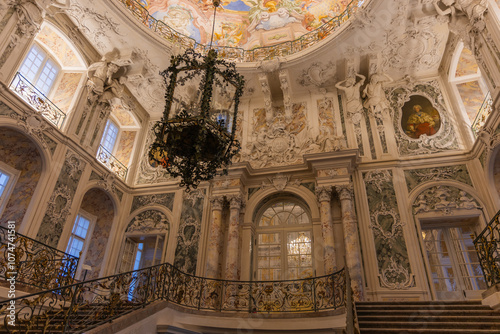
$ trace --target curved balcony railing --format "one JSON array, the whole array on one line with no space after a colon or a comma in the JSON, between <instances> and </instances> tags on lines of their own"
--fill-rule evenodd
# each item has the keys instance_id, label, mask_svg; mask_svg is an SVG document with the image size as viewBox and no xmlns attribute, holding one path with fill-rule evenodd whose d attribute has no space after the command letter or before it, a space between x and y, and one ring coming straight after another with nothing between
<instances>
[{"instance_id":1,"label":"curved balcony railing","mask_svg":"<svg viewBox=\"0 0 500 334\"><path fill-rule=\"evenodd\" d=\"M17 330L21 333L81 333L95 327L159 300L164 300L191 309L222 312L271 313L294 312L315 312L335 309L346 305L348 293L346 289L346 273L344 269L326 276L298 280L278 281L230 281L204 278L186 274L166 263L143 269L79 283L23 297L0 302L0 317L4 318L4 327L12 332ZM8 308L15 304L13 312Z\"/></svg>"},{"instance_id":2,"label":"curved balcony railing","mask_svg":"<svg viewBox=\"0 0 500 334\"><path fill-rule=\"evenodd\" d=\"M128 168L113 155L101 145L100 145L98 149L97 156L96 155L97 160L101 162L105 166L114 173L122 180L125 180L128 172Z\"/></svg>"},{"instance_id":3,"label":"curved balcony railing","mask_svg":"<svg viewBox=\"0 0 500 334\"><path fill-rule=\"evenodd\" d=\"M492 107L493 101L490 92L488 92L479 110L471 127L473 132L476 137L483 127L487 120L493 109L493 105Z\"/></svg>"},{"instance_id":4,"label":"curved balcony railing","mask_svg":"<svg viewBox=\"0 0 500 334\"><path fill-rule=\"evenodd\" d=\"M29 104L38 112L58 128L62 127L66 114L62 111L52 102L21 74L18 72L11 83L10 88L13 91L25 101Z\"/></svg>"},{"instance_id":5,"label":"curved balcony railing","mask_svg":"<svg viewBox=\"0 0 500 334\"><path fill-rule=\"evenodd\" d=\"M16 232L11 229L0 226L0 277L7 279L14 279L15 282L45 290L68 285L73 284L78 265L78 258L23 235Z\"/></svg>"},{"instance_id":6,"label":"curved balcony railing","mask_svg":"<svg viewBox=\"0 0 500 334\"><path fill-rule=\"evenodd\" d=\"M488 224L486 228L474 239L474 243L479 259L486 281L489 287L500 283L500 210Z\"/></svg>"},{"instance_id":7,"label":"curved balcony railing","mask_svg":"<svg viewBox=\"0 0 500 334\"><path fill-rule=\"evenodd\" d=\"M351 0L342 13L328 21L319 27L307 33L292 41L280 43L272 46L263 47L259 47L248 50L236 47L216 46L211 46L218 51L218 56L225 59L240 62L252 62L272 59L281 56L286 56L303 50L323 40L350 18L365 1L359 0ZM147 27L168 41L185 49L192 48L201 54L205 53L208 47L197 42L193 38L186 36L181 33L176 31L165 23L151 16L146 8L144 8L140 2L135 0L118 0L130 10L132 14L142 22Z\"/></svg>"}]
</instances>

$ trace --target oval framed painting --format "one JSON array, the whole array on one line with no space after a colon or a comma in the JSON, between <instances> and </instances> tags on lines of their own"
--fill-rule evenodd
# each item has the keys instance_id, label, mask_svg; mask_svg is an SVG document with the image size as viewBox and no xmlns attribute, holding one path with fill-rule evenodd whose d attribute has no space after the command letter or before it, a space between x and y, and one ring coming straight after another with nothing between
<instances>
[{"instance_id":1,"label":"oval framed painting","mask_svg":"<svg viewBox=\"0 0 500 334\"><path fill-rule=\"evenodd\" d=\"M409 100L404 104L402 108L401 127L406 135L413 139L419 139L423 134L429 137L435 135L438 131L441 125L441 120L440 115L436 108L432 104L429 99L421 95L412 95Z\"/></svg>"}]
</instances>

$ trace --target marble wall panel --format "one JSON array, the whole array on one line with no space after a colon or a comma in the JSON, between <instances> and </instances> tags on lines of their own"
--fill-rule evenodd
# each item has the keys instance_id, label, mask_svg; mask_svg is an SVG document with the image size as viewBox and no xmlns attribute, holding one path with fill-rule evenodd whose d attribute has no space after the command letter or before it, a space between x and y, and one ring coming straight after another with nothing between
<instances>
[{"instance_id":1,"label":"marble wall panel","mask_svg":"<svg viewBox=\"0 0 500 334\"><path fill-rule=\"evenodd\" d=\"M115 155L118 160L126 166L130 165L129 164L137 133L137 131L123 131L120 136L120 140L117 147L116 155Z\"/></svg>"},{"instance_id":2,"label":"marble wall panel","mask_svg":"<svg viewBox=\"0 0 500 334\"><path fill-rule=\"evenodd\" d=\"M426 168L409 170L405 170L404 172L408 189L409 193L416 187L420 184L428 181L451 180L455 180L466 184L472 186L472 181L468 172L466 165L459 165L455 166L446 166L430 168Z\"/></svg>"},{"instance_id":3,"label":"marble wall panel","mask_svg":"<svg viewBox=\"0 0 500 334\"><path fill-rule=\"evenodd\" d=\"M199 243L203 213L203 203L205 196L206 190L203 189L199 190L194 190L189 193L185 193L184 195L177 239L177 245L175 253L174 266L184 272L190 274L195 274L196 272Z\"/></svg>"},{"instance_id":4,"label":"marble wall panel","mask_svg":"<svg viewBox=\"0 0 500 334\"><path fill-rule=\"evenodd\" d=\"M47 48L56 56L63 66L68 67L80 67L81 63L80 61L67 42L62 38L49 26L45 26L36 37L37 41L41 43Z\"/></svg>"},{"instance_id":5,"label":"marble wall panel","mask_svg":"<svg viewBox=\"0 0 500 334\"><path fill-rule=\"evenodd\" d=\"M83 73L64 73L60 82L51 100L60 109L64 112L68 113L70 105L74 97L76 92Z\"/></svg>"},{"instance_id":6,"label":"marble wall panel","mask_svg":"<svg viewBox=\"0 0 500 334\"><path fill-rule=\"evenodd\" d=\"M160 205L165 207L172 211L173 209L173 204L175 196L175 193L167 193L165 194L158 194L148 195L134 196L130 212L136 211L138 209L145 206L154 204L155 205Z\"/></svg>"},{"instance_id":7,"label":"marble wall panel","mask_svg":"<svg viewBox=\"0 0 500 334\"><path fill-rule=\"evenodd\" d=\"M113 203L109 196L103 191L99 189L90 189L84 196L80 208L93 215L97 218L92 235L88 236L90 241L87 252L84 259L83 258L84 263L92 267L92 271L88 273L86 279L92 279L98 277L104 257L105 250L107 245L114 217L114 210Z\"/></svg>"},{"instance_id":8,"label":"marble wall panel","mask_svg":"<svg viewBox=\"0 0 500 334\"><path fill-rule=\"evenodd\" d=\"M42 159L38 150L34 143L27 137L19 132L6 128L0 128L0 161L21 172L0 219L0 223L3 224L10 220L16 221L18 227L24 217L41 175L42 169Z\"/></svg>"}]
</instances>

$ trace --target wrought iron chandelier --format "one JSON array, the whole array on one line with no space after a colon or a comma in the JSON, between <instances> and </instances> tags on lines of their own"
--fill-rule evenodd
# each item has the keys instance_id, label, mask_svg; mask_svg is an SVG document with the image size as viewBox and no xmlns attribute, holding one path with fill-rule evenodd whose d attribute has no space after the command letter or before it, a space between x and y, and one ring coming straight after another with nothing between
<instances>
[{"instance_id":1,"label":"wrought iron chandelier","mask_svg":"<svg viewBox=\"0 0 500 334\"><path fill-rule=\"evenodd\" d=\"M165 106L162 119L155 124L154 130L156 138L150 148L149 153L150 163L164 167L172 177L181 177L180 187L186 186L186 191L197 188L200 182L212 179L218 174L218 169L223 168L220 174L227 174L227 168L231 163L232 158L240 151L240 143L235 139L238 111L239 99L243 93L244 83L243 76L237 73L235 64L217 58L217 53L212 47L216 12L221 0L214 0L214 18L211 41L207 55L203 56L197 53L193 49L189 49L182 55L172 56L170 66L161 73L166 83Z\"/></svg>"}]
</instances>

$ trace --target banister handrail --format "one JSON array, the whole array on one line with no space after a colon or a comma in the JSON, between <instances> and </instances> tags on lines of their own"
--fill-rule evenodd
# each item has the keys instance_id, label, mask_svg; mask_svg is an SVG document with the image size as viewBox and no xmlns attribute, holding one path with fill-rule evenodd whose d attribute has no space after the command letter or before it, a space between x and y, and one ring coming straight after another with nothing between
<instances>
[{"instance_id":1,"label":"banister handrail","mask_svg":"<svg viewBox=\"0 0 500 334\"><path fill-rule=\"evenodd\" d=\"M500 284L500 210L490 221L482 232L474 239L474 235L472 235L474 241L473 241L486 282L490 288L496 284Z\"/></svg>"},{"instance_id":2,"label":"banister handrail","mask_svg":"<svg viewBox=\"0 0 500 334\"><path fill-rule=\"evenodd\" d=\"M332 274L318 277L294 280L272 281L236 281L206 278L184 273L169 263L165 263L146 268L68 285L0 302L0 316L6 316L4 324L9 329L9 305L17 305L14 317L18 324L34 330L42 329L48 331L57 319L64 319L64 328L56 333L81 333L158 300L164 300L183 307L216 312L224 311L253 313L312 312L336 309L346 305L346 274L344 268Z\"/></svg>"},{"instance_id":3,"label":"banister handrail","mask_svg":"<svg viewBox=\"0 0 500 334\"><path fill-rule=\"evenodd\" d=\"M0 277L8 278L9 272L16 272L16 282L42 289L48 289L67 285L74 281L74 277L78 266L79 258L17 232L10 234L10 229L0 226ZM15 270L7 270L7 265L9 265L8 256L9 252L13 253ZM9 251L9 246L13 246Z\"/></svg>"}]
</instances>

